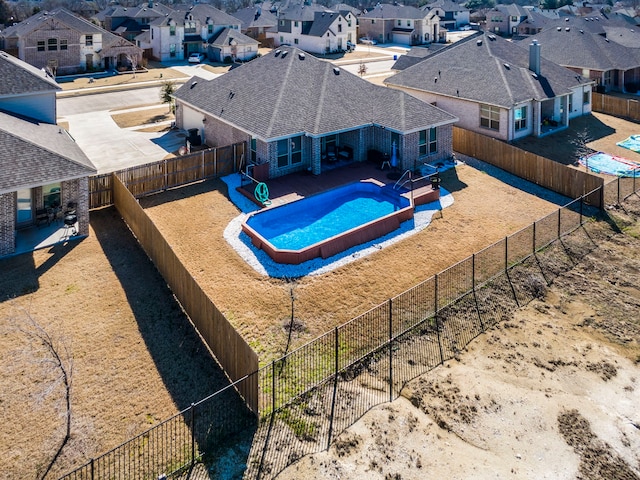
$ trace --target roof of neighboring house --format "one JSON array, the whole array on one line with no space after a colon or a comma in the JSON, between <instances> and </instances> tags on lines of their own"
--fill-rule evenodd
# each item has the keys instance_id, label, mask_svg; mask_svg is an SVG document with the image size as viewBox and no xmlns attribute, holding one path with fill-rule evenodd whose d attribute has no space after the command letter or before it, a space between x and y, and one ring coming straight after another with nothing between
<instances>
[{"instance_id":1,"label":"roof of neighboring house","mask_svg":"<svg viewBox=\"0 0 640 480\"><path fill-rule=\"evenodd\" d=\"M529 69L529 50L492 34L479 34L459 41L442 49L413 66L408 68L385 80L386 84L469 100L509 108L532 99L542 100L569 93L571 88L591 81L583 79L567 69L542 58L540 75L534 76ZM544 54L546 46L542 44L541 49Z\"/></svg>"},{"instance_id":2,"label":"roof of neighboring house","mask_svg":"<svg viewBox=\"0 0 640 480\"><path fill-rule=\"evenodd\" d=\"M157 18L162 17L173 11L171 7L158 3L152 3L151 7L148 2L139 6L130 7L126 7L118 5L108 7L104 10L100 12L95 16L99 21L103 21L107 18Z\"/></svg>"},{"instance_id":3,"label":"roof of neighboring house","mask_svg":"<svg viewBox=\"0 0 640 480\"><path fill-rule=\"evenodd\" d=\"M258 41L246 35L235 29L228 28L227 26L216 35L210 39L208 43L213 46L218 46L220 47L230 45L234 41L239 45L257 45L260 43Z\"/></svg>"},{"instance_id":4,"label":"roof of neighboring house","mask_svg":"<svg viewBox=\"0 0 640 480\"><path fill-rule=\"evenodd\" d=\"M495 6L495 10L501 11L503 13L510 16L527 17L528 11L523 7L517 4L513 3L511 4L499 4Z\"/></svg>"},{"instance_id":5,"label":"roof of neighboring house","mask_svg":"<svg viewBox=\"0 0 640 480\"><path fill-rule=\"evenodd\" d=\"M278 17L283 19L306 22L311 22L315 21L316 13L319 12L328 12L337 15L337 11L314 3L310 5L302 4L290 4L285 8L280 9Z\"/></svg>"},{"instance_id":6,"label":"roof of neighboring house","mask_svg":"<svg viewBox=\"0 0 640 480\"><path fill-rule=\"evenodd\" d=\"M402 5L384 4L377 4L375 7L369 10L364 10L360 17L363 18L399 19L423 19L426 13L415 7Z\"/></svg>"},{"instance_id":7,"label":"roof of neighboring house","mask_svg":"<svg viewBox=\"0 0 640 480\"><path fill-rule=\"evenodd\" d=\"M312 36L321 37L330 30L330 27L334 22L340 15L339 13L329 12L315 12L314 19L309 31L305 33L303 27L303 33ZM336 32L331 32L335 34Z\"/></svg>"},{"instance_id":8,"label":"roof of neighboring house","mask_svg":"<svg viewBox=\"0 0 640 480\"><path fill-rule=\"evenodd\" d=\"M405 54L400 56L394 64L391 69L401 71L422 61L426 57L445 47L445 44L434 43L428 46L414 46Z\"/></svg>"},{"instance_id":9,"label":"roof of neighboring house","mask_svg":"<svg viewBox=\"0 0 640 480\"><path fill-rule=\"evenodd\" d=\"M39 122L0 111L0 151L4 152L0 157L0 193L12 192L20 189L88 176L96 173L96 169L65 129L56 125Z\"/></svg>"},{"instance_id":10,"label":"roof of neighboring house","mask_svg":"<svg viewBox=\"0 0 640 480\"><path fill-rule=\"evenodd\" d=\"M41 12L11 27L1 34L6 37L24 37L43 25L48 22L58 22L82 34L102 34L103 51L108 48L117 46L122 47L130 47L136 49L139 48L119 36L101 28L63 8L59 7L49 12Z\"/></svg>"},{"instance_id":11,"label":"roof of neighboring house","mask_svg":"<svg viewBox=\"0 0 640 480\"><path fill-rule=\"evenodd\" d=\"M37 92L41 92L50 91L54 92L62 88L42 70L34 67L6 53L0 51L0 83L0 96L19 95Z\"/></svg>"},{"instance_id":12,"label":"roof of neighboring house","mask_svg":"<svg viewBox=\"0 0 640 480\"><path fill-rule=\"evenodd\" d=\"M461 12L470 11L465 6L456 2L452 0L435 0L435 1L424 5L421 9L424 10L430 10L435 8L439 8L446 12Z\"/></svg>"},{"instance_id":13,"label":"roof of neighboring house","mask_svg":"<svg viewBox=\"0 0 640 480\"><path fill-rule=\"evenodd\" d=\"M569 21L559 21L537 33L534 37L542 46L542 56L555 63L569 67L585 68L604 71L615 69L626 70L633 68L640 67L640 32L636 31L632 32L629 27L623 28L615 26L611 22L588 20L578 17L570 18Z\"/></svg>"},{"instance_id":14,"label":"roof of neighboring house","mask_svg":"<svg viewBox=\"0 0 640 480\"><path fill-rule=\"evenodd\" d=\"M359 8L349 5L345 3L338 3L340 4L333 5L331 8L343 14L343 17L346 13L344 12L348 12L351 13L355 16L357 16L361 14L361 10Z\"/></svg>"},{"instance_id":15,"label":"roof of neighboring house","mask_svg":"<svg viewBox=\"0 0 640 480\"><path fill-rule=\"evenodd\" d=\"M241 29L246 30L250 28L267 28L277 26L278 21L276 16L268 10L255 5L254 7L248 7L234 12L233 16L239 19L241 23Z\"/></svg>"},{"instance_id":16,"label":"roof of neighboring house","mask_svg":"<svg viewBox=\"0 0 640 480\"><path fill-rule=\"evenodd\" d=\"M216 25L222 25L229 26L242 24L238 18L207 4L196 3L192 5L179 4L174 6L174 11L164 18L164 25L170 19L174 20L179 24L183 24L190 14L194 20L198 20L202 24L206 24L209 19ZM155 26L158 21L152 22Z\"/></svg>"},{"instance_id":17,"label":"roof of neighboring house","mask_svg":"<svg viewBox=\"0 0 640 480\"><path fill-rule=\"evenodd\" d=\"M314 136L320 136L370 125L378 125L398 132L405 133L424 129L428 127L453 123L456 117L400 91L376 85L293 47L280 48L230 71L226 74L209 81L198 78L192 78L175 92L176 99L202 111L251 135L268 141L304 133Z\"/></svg>"},{"instance_id":18,"label":"roof of neighboring house","mask_svg":"<svg viewBox=\"0 0 640 480\"><path fill-rule=\"evenodd\" d=\"M554 13L547 13L537 10L529 10L527 19L526 19L520 24L528 24L534 27L543 28L547 25L552 21L560 18L555 10L550 11Z\"/></svg>"}]
</instances>

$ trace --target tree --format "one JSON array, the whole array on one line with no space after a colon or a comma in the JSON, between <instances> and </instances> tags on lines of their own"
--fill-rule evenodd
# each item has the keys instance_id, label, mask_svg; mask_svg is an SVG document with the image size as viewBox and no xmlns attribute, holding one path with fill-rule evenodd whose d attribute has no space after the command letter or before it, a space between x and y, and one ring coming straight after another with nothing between
<instances>
[{"instance_id":1,"label":"tree","mask_svg":"<svg viewBox=\"0 0 640 480\"><path fill-rule=\"evenodd\" d=\"M0 24L9 25L13 23L12 17L11 10L9 6L5 0L0 0Z\"/></svg>"},{"instance_id":2,"label":"tree","mask_svg":"<svg viewBox=\"0 0 640 480\"><path fill-rule=\"evenodd\" d=\"M175 113L174 99L173 95L176 89L174 81L165 81L161 87L160 94L160 98L163 103L169 103L170 113Z\"/></svg>"},{"instance_id":3,"label":"tree","mask_svg":"<svg viewBox=\"0 0 640 480\"><path fill-rule=\"evenodd\" d=\"M464 6L469 9L474 11L484 9L492 9L495 5L495 0L469 0Z\"/></svg>"},{"instance_id":4,"label":"tree","mask_svg":"<svg viewBox=\"0 0 640 480\"><path fill-rule=\"evenodd\" d=\"M43 382L43 390L38 396L38 400L42 401L61 389L61 411L64 418L64 435L57 449L51 457L46 466L38 471L38 479L44 480L54 466L71 437L72 412L71 405L73 366L73 359L69 349L62 338L50 333L33 318L29 313L25 312L24 319L14 319L14 323L18 331L24 334L31 347L26 353L41 369L43 377L49 381Z\"/></svg>"},{"instance_id":5,"label":"tree","mask_svg":"<svg viewBox=\"0 0 640 480\"><path fill-rule=\"evenodd\" d=\"M366 74L367 70L367 66L361 61L358 69L358 73L360 76L364 76Z\"/></svg>"},{"instance_id":6,"label":"tree","mask_svg":"<svg viewBox=\"0 0 640 480\"><path fill-rule=\"evenodd\" d=\"M133 78L136 78L136 73L138 66L139 61L138 56L139 55L133 54L126 54L126 57L131 66L133 73Z\"/></svg>"}]
</instances>

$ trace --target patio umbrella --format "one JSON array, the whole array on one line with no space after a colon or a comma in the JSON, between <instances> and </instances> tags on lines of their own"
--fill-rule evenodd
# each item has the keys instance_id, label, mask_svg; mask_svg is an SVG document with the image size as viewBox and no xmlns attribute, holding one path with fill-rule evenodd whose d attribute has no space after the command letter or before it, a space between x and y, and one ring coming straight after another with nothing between
<instances>
[{"instance_id":1,"label":"patio umbrella","mask_svg":"<svg viewBox=\"0 0 640 480\"><path fill-rule=\"evenodd\" d=\"M395 140L392 144L392 154L390 162L390 164L392 168L396 168L398 163L398 161L396 151L396 145Z\"/></svg>"}]
</instances>

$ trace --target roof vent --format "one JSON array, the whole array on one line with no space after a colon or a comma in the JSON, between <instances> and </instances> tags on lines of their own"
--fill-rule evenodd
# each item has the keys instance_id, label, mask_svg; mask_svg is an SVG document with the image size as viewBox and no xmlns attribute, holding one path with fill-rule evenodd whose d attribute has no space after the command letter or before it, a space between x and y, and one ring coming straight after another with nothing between
<instances>
[{"instance_id":1,"label":"roof vent","mask_svg":"<svg viewBox=\"0 0 640 480\"><path fill-rule=\"evenodd\" d=\"M537 74L532 72L531 74L533 78L538 79L538 75Z\"/></svg>"},{"instance_id":2,"label":"roof vent","mask_svg":"<svg viewBox=\"0 0 640 480\"><path fill-rule=\"evenodd\" d=\"M281 58L285 58L288 52L289 51L283 51L281 54Z\"/></svg>"},{"instance_id":3,"label":"roof vent","mask_svg":"<svg viewBox=\"0 0 640 480\"><path fill-rule=\"evenodd\" d=\"M568 28L567 26L565 29L566 32L569 32L570 30L569 26Z\"/></svg>"},{"instance_id":4,"label":"roof vent","mask_svg":"<svg viewBox=\"0 0 640 480\"><path fill-rule=\"evenodd\" d=\"M557 31L561 31L562 29L562 27L557 27Z\"/></svg>"},{"instance_id":5,"label":"roof vent","mask_svg":"<svg viewBox=\"0 0 640 480\"><path fill-rule=\"evenodd\" d=\"M507 63L505 63L503 64L506 69L509 70L510 70L510 65Z\"/></svg>"},{"instance_id":6,"label":"roof vent","mask_svg":"<svg viewBox=\"0 0 640 480\"><path fill-rule=\"evenodd\" d=\"M334 67L333 70L333 71L335 75L339 75L340 73L340 69L338 67Z\"/></svg>"},{"instance_id":7,"label":"roof vent","mask_svg":"<svg viewBox=\"0 0 640 480\"><path fill-rule=\"evenodd\" d=\"M300 60L304 60L306 58L304 53L299 53L298 56Z\"/></svg>"},{"instance_id":8,"label":"roof vent","mask_svg":"<svg viewBox=\"0 0 640 480\"><path fill-rule=\"evenodd\" d=\"M609 39L605 37L605 41L608 43L609 43Z\"/></svg>"},{"instance_id":9,"label":"roof vent","mask_svg":"<svg viewBox=\"0 0 640 480\"><path fill-rule=\"evenodd\" d=\"M191 83L190 88L191 89L192 89L196 86L198 82L196 81L195 81Z\"/></svg>"},{"instance_id":10,"label":"roof vent","mask_svg":"<svg viewBox=\"0 0 640 480\"><path fill-rule=\"evenodd\" d=\"M565 22L568 22L569 20L569 19L567 16L565 19Z\"/></svg>"},{"instance_id":11,"label":"roof vent","mask_svg":"<svg viewBox=\"0 0 640 480\"><path fill-rule=\"evenodd\" d=\"M277 49L279 50L275 50L274 55L276 57L280 55L281 51L282 50Z\"/></svg>"},{"instance_id":12,"label":"roof vent","mask_svg":"<svg viewBox=\"0 0 640 480\"><path fill-rule=\"evenodd\" d=\"M581 28L579 31L581 34L584 34L584 32Z\"/></svg>"},{"instance_id":13,"label":"roof vent","mask_svg":"<svg viewBox=\"0 0 640 480\"><path fill-rule=\"evenodd\" d=\"M477 40L476 44L478 45L476 46L481 46L483 42L482 41L480 38L479 40Z\"/></svg>"}]
</instances>

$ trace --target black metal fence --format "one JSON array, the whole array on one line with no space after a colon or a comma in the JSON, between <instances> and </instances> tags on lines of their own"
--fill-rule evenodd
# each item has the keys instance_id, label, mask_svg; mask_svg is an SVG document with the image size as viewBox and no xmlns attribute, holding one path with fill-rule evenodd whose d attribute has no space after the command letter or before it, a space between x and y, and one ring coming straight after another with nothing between
<instances>
[{"instance_id":1,"label":"black metal fence","mask_svg":"<svg viewBox=\"0 0 640 480\"><path fill-rule=\"evenodd\" d=\"M512 311L539 296L554 277L567 270L594 247L593 240L582 226L599 212L587 202L596 195L608 205L618 204L639 190L635 178L618 178L597 191L591 192L380 305L323 335L234 384L206 398L177 415L88 463L60 480L157 478L161 474L178 476L200 459L215 472L218 454L237 436L247 444L245 478L271 478L301 456L328 448L335 436L374 406L394 399L407 382L455 357L478 335L509 317ZM241 381L254 381L258 374L260 419L256 418L245 406L235 390Z\"/></svg>"}]
</instances>

